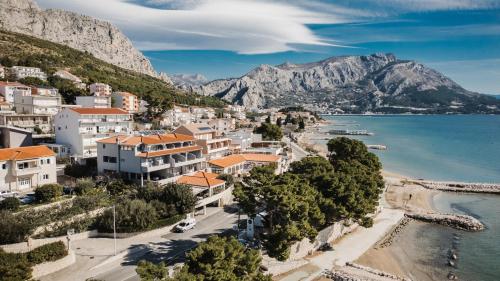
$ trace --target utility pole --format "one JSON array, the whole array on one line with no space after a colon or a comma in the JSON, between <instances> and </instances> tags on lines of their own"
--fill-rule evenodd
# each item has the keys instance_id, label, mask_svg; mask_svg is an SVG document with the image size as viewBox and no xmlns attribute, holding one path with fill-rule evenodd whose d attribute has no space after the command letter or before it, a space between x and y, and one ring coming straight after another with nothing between
<instances>
[{"instance_id":1,"label":"utility pole","mask_svg":"<svg viewBox=\"0 0 500 281\"><path fill-rule=\"evenodd\" d=\"M116 237L116 209L116 205L113 205L113 228L114 244L114 254L116 257L117 252Z\"/></svg>"}]
</instances>

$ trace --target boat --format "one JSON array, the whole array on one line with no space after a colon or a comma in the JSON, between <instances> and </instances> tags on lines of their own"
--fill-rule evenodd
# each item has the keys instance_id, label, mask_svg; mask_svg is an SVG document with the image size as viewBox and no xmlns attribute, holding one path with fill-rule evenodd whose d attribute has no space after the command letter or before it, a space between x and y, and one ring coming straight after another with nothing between
<instances>
[{"instance_id":1,"label":"boat","mask_svg":"<svg viewBox=\"0 0 500 281\"><path fill-rule=\"evenodd\" d=\"M376 145L367 145L367 148L371 149L380 150L387 150L387 146L383 145L379 145L375 144Z\"/></svg>"},{"instance_id":2,"label":"boat","mask_svg":"<svg viewBox=\"0 0 500 281\"><path fill-rule=\"evenodd\" d=\"M329 131L329 134L336 135L361 135L370 136L374 135L373 133L369 132L366 130L358 130L340 129L334 129Z\"/></svg>"}]
</instances>

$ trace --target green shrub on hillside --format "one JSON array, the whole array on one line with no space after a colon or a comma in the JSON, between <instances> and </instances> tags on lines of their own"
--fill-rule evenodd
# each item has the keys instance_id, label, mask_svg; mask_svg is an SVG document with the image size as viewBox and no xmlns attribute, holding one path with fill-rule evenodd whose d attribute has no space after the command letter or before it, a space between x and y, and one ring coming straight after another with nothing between
<instances>
[{"instance_id":1,"label":"green shrub on hillside","mask_svg":"<svg viewBox=\"0 0 500 281\"><path fill-rule=\"evenodd\" d=\"M44 185L36 188L35 191L35 197L37 201L43 203L50 202L59 197L63 195L63 188L61 185L57 184L46 184Z\"/></svg>"}]
</instances>

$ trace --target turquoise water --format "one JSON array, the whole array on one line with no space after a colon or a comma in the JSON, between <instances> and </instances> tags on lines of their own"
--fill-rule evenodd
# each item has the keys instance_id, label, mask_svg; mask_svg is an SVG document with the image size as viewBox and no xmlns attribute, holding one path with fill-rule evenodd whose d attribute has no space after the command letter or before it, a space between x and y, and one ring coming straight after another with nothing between
<instances>
[{"instance_id":1,"label":"turquoise water","mask_svg":"<svg viewBox=\"0 0 500 281\"><path fill-rule=\"evenodd\" d=\"M403 115L401 116L328 116L324 118L346 126L335 126L328 128L343 129L365 129L376 134L372 136L356 137L368 144L382 144L388 147L388 151L374 151L381 159L384 169L417 178L482 182L500 182L500 116L462 115Z\"/></svg>"},{"instance_id":2,"label":"turquoise water","mask_svg":"<svg viewBox=\"0 0 500 281\"><path fill-rule=\"evenodd\" d=\"M326 129L365 129L375 134L374 136L356 137L368 144L383 144L389 148L385 151L374 151L381 159L384 169L418 178L475 182L493 182L500 183L500 116L435 116L330 116L325 118L347 126L333 126ZM415 239L414 246L427 254L417 253L411 258L414 264L433 267L429 272L432 280L440 280L451 270L462 280L500 281L500 195L462 194L443 192L434 198L435 207L442 212L464 213L476 217L486 225L486 230L474 233L455 230L441 226L425 224L417 230L419 239ZM455 268L446 265L448 252L452 247L456 247L459 257ZM424 259L430 253L435 256Z\"/></svg>"}]
</instances>

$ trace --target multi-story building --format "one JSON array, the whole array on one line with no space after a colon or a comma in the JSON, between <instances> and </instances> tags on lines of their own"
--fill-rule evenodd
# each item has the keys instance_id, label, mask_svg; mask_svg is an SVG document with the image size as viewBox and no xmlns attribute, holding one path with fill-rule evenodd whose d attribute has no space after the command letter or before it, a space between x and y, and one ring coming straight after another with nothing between
<instances>
[{"instance_id":1,"label":"multi-story building","mask_svg":"<svg viewBox=\"0 0 500 281\"><path fill-rule=\"evenodd\" d=\"M122 109L112 108L73 108L65 108L58 113L54 118L54 123L56 139L56 143L66 145L70 147L73 154L72 157L80 162L85 162L85 159L97 157L97 141L109 137L122 134L128 134L132 132L132 115Z\"/></svg>"},{"instance_id":2,"label":"multi-story building","mask_svg":"<svg viewBox=\"0 0 500 281\"><path fill-rule=\"evenodd\" d=\"M233 118L217 118L213 119L210 119L202 120L198 123L203 124L204 124L210 127L219 133L225 135L232 131L234 131L236 127L236 120Z\"/></svg>"},{"instance_id":3,"label":"multi-story building","mask_svg":"<svg viewBox=\"0 0 500 281\"><path fill-rule=\"evenodd\" d=\"M216 130L206 125L196 124L191 124L187 125L184 125L178 128L173 132L183 134L191 136L195 138L197 144L203 147L203 152L208 160L215 159L229 154L231 141L230 139L224 136L219 136Z\"/></svg>"},{"instance_id":4,"label":"multi-story building","mask_svg":"<svg viewBox=\"0 0 500 281\"><path fill-rule=\"evenodd\" d=\"M0 191L6 191L10 192L17 191L25 191L46 184L57 182L56 167L56 161L54 152L45 146L29 146L24 147L0 149Z\"/></svg>"},{"instance_id":5,"label":"multi-story building","mask_svg":"<svg viewBox=\"0 0 500 281\"><path fill-rule=\"evenodd\" d=\"M226 105L226 110L228 110L231 116L231 117L235 118L239 120L243 120L246 119L246 114L245 107L238 105L228 105L227 107Z\"/></svg>"},{"instance_id":6,"label":"multi-story building","mask_svg":"<svg viewBox=\"0 0 500 281\"><path fill-rule=\"evenodd\" d=\"M94 83L89 86L90 92L92 94L96 96L110 96L112 92L112 90L111 86L108 85L103 83Z\"/></svg>"},{"instance_id":7,"label":"multi-story building","mask_svg":"<svg viewBox=\"0 0 500 281\"><path fill-rule=\"evenodd\" d=\"M244 174L251 170L253 167L258 166L274 164L276 165L276 173L278 174L283 172L282 165L282 157L277 155L261 154L254 154L248 153L246 154L235 154L212 160L208 162L209 169L214 173L220 174L224 174L239 175Z\"/></svg>"},{"instance_id":8,"label":"multi-story building","mask_svg":"<svg viewBox=\"0 0 500 281\"><path fill-rule=\"evenodd\" d=\"M49 96L58 96L59 94L59 92L57 88L49 87L38 86L34 87L31 87L31 93L32 95Z\"/></svg>"},{"instance_id":9,"label":"multi-story building","mask_svg":"<svg viewBox=\"0 0 500 281\"><path fill-rule=\"evenodd\" d=\"M189 108L184 107L174 106L174 108L170 110L168 110L162 115L163 119L160 121L160 125L166 127L172 127L185 125L190 124L194 122L194 118L189 109Z\"/></svg>"},{"instance_id":10,"label":"multi-story building","mask_svg":"<svg viewBox=\"0 0 500 281\"><path fill-rule=\"evenodd\" d=\"M45 72L44 72L39 68L35 67L17 66L13 66L10 70L11 72L17 80L29 77L37 78L42 80L46 80L47 76Z\"/></svg>"},{"instance_id":11,"label":"multi-story building","mask_svg":"<svg viewBox=\"0 0 500 281\"><path fill-rule=\"evenodd\" d=\"M200 107L192 106L191 108L190 106L190 111L193 117L193 119L197 121L207 119L211 119L215 117L215 111L213 108L205 107Z\"/></svg>"},{"instance_id":12,"label":"multi-story building","mask_svg":"<svg viewBox=\"0 0 500 281\"><path fill-rule=\"evenodd\" d=\"M94 96L77 96L75 102L76 105L79 105L86 108L110 108L111 106L111 97L109 96L98 96L92 95Z\"/></svg>"},{"instance_id":13,"label":"multi-story building","mask_svg":"<svg viewBox=\"0 0 500 281\"><path fill-rule=\"evenodd\" d=\"M30 95L31 93L31 88L20 83L16 82L6 82L0 81L0 94L4 97L6 102L10 103L14 103L14 96L17 92L18 93L22 95Z\"/></svg>"},{"instance_id":14,"label":"multi-story building","mask_svg":"<svg viewBox=\"0 0 500 281\"><path fill-rule=\"evenodd\" d=\"M0 125L11 126L20 128L28 130L36 134L42 135L49 134L53 132L53 116L45 114L16 114L11 112L0 114Z\"/></svg>"},{"instance_id":15,"label":"multi-story building","mask_svg":"<svg viewBox=\"0 0 500 281\"><path fill-rule=\"evenodd\" d=\"M194 137L180 134L166 134L162 135L154 135L142 136L138 135L130 136L119 136L102 139L98 141L98 172L101 174L116 174L130 180L140 182L142 186L146 181L150 181L156 184L164 184L176 181L180 176L194 173L205 168L205 159L202 152L202 147L196 144Z\"/></svg>"},{"instance_id":16,"label":"multi-story building","mask_svg":"<svg viewBox=\"0 0 500 281\"><path fill-rule=\"evenodd\" d=\"M8 112L12 111L13 107L13 104L6 101L5 102L5 98L2 96L0 96L0 113L4 112Z\"/></svg>"},{"instance_id":17,"label":"multi-story building","mask_svg":"<svg viewBox=\"0 0 500 281\"><path fill-rule=\"evenodd\" d=\"M55 115L60 110L61 106L61 96L57 93L57 89L45 88L33 88L32 92L28 93L22 92L16 92L14 95L14 105L17 113L24 114L44 114Z\"/></svg>"},{"instance_id":18,"label":"multi-story building","mask_svg":"<svg viewBox=\"0 0 500 281\"><path fill-rule=\"evenodd\" d=\"M242 130L230 132L225 136L231 139L231 146L233 151L242 151L246 150L251 147L252 143L254 142L258 142L262 141L262 135L253 133L251 130Z\"/></svg>"},{"instance_id":19,"label":"multi-story building","mask_svg":"<svg viewBox=\"0 0 500 281\"><path fill-rule=\"evenodd\" d=\"M111 96L113 100L112 105L112 107L116 108L120 108L131 113L137 113L139 110L139 100L137 96L133 94L126 92L114 92Z\"/></svg>"}]
</instances>

